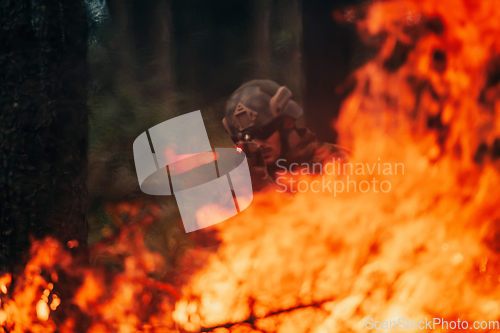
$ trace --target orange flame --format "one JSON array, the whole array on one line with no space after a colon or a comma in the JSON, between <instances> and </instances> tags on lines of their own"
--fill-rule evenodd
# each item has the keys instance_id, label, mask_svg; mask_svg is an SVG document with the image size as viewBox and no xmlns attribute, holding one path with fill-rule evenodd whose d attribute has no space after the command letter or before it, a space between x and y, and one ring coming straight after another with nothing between
<instances>
[{"instance_id":1,"label":"orange flame","mask_svg":"<svg viewBox=\"0 0 500 333\"><path fill-rule=\"evenodd\" d=\"M158 217L159 209L154 206L140 208L144 203L138 202L134 204L120 204L115 207L108 207L111 213L116 214L115 218L127 216L136 223L123 225L118 233L92 247L93 258L97 261L93 267L83 264L79 258L75 258L58 242L49 238L42 241L35 241L32 246L29 261L22 275L17 277L12 291L8 289L12 279L12 275L6 275L0 278L0 287L3 293L0 305L0 332L74 332L137 332L145 325L151 331L174 327L171 315L173 301L180 296L175 288L167 283L154 280L149 276L162 268L164 264L163 259L158 253L151 252L144 243L142 229ZM124 258L122 269L110 271L104 267L112 261L113 257ZM78 245L74 242L68 242L67 247L72 248Z\"/></svg>"},{"instance_id":2,"label":"orange flame","mask_svg":"<svg viewBox=\"0 0 500 333\"><path fill-rule=\"evenodd\" d=\"M402 318L416 321L434 317L467 320L498 320L500 316L498 221L500 216L498 184L500 180L495 152L500 128L500 90L493 63L500 59L500 26L497 19L500 14L500 3L493 1L421 1L400 0L377 2L359 10L365 11L364 19L356 23L366 41L380 43L380 53L353 74L356 81L355 89L344 103L336 126L343 144L355 150L354 165L403 163L405 174L377 174L377 181L389 181L392 189L387 193L368 192L314 193L310 189L290 197L275 193L258 196L247 210L233 219L217 225L222 241L218 253L210 255L208 264L193 276L176 305L174 318L186 331L240 332L326 332L365 331L367 318L381 321ZM370 181L373 175L361 174L348 175L355 182ZM345 180L345 176L327 176L332 181ZM349 12L349 22L355 13Z\"/></svg>"}]
</instances>

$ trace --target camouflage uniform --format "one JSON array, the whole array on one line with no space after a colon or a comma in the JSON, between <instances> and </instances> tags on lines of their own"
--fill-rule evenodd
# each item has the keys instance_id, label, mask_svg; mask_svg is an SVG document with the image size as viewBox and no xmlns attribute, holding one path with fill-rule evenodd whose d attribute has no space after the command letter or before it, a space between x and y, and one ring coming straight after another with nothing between
<instances>
[{"instance_id":1,"label":"camouflage uniform","mask_svg":"<svg viewBox=\"0 0 500 333\"><path fill-rule=\"evenodd\" d=\"M287 153L280 157L279 164L280 168L276 165L261 167L267 170L258 170L259 166L251 166L252 182L254 190L258 191L266 187L271 183L275 184L276 176L277 171L283 171L283 166L289 171L291 163L295 163L292 171L297 172L302 168L307 168L313 174L319 174L323 171L319 168L328 163L332 163L333 161L342 162L347 162L352 151L339 145L317 141L315 134L306 128L296 130L301 138L301 140L297 145L290 147Z\"/></svg>"},{"instance_id":2,"label":"camouflage uniform","mask_svg":"<svg viewBox=\"0 0 500 333\"><path fill-rule=\"evenodd\" d=\"M350 150L334 144L318 142L314 133L306 128L299 129L295 128L289 129L272 127L273 123L285 116L295 120L303 116L303 110L296 102L291 99L291 92L285 87L281 87L274 82L267 80L254 80L243 85L232 94L226 105L226 114L222 122L235 143L247 140L259 135L268 137L278 129L280 133L282 151L279 158L281 167L285 167L290 171L290 165L295 162L299 169L307 164L310 170L317 174L319 165L334 161L345 161L349 159ZM271 184L275 184L276 172L280 171L277 165L271 165L267 166L249 158L249 163L253 187L257 191ZM293 130L299 135L290 140L290 134Z\"/></svg>"}]
</instances>

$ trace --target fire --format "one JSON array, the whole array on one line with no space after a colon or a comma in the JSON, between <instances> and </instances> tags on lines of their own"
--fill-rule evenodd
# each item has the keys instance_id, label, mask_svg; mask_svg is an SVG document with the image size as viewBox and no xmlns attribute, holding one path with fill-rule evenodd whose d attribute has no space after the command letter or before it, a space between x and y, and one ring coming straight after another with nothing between
<instances>
[{"instance_id":1,"label":"fire","mask_svg":"<svg viewBox=\"0 0 500 333\"><path fill-rule=\"evenodd\" d=\"M45 300L41 300L37 303L36 307L37 317L42 321L46 321L48 320L50 311L48 305Z\"/></svg>"},{"instance_id":2,"label":"fire","mask_svg":"<svg viewBox=\"0 0 500 333\"><path fill-rule=\"evenodd\" d=\"M8 290L8 288L12 281L12 279L10 275L5 275L7 276L0 277L0 292L1 290L3 294L6 294Z\"/></svg>"},{"instance_id":3,"label":"fire","mask_svg":"<svg viewBox=\"0 0 500 333\"><path fill-rule=\"evenodd\" d=\"M151 275L162 269L164 265L163 258L157 253L151 252L146 246L143 239L144 230L158 218L159 208L155 206L146 206L140 202L129 204L124 203L108 208L113 217L122 221L116 223L121 225L124 217L131 223L123 225L117 233L94 245L91 249L92 257L96 262L91 266L82 262L82 258L71 254L67 249L73 249L79 245L74 242L68 242L66 248L53 239L33 242L29 261L22 275L16 277L13 283L10 273L0 278L0 287L3 293L0 305L0 332L75 332L136 332L143 329L145 333L174 327L171 315L175 299L180 297L175 287L167 283L154 280ZM123 263L123 267L111 271L105 267L111 263Z\"/></svg>"},{"instance_id":4,"label":"fire","mask_svg":"<svg viewBox=\"0 0 500 333\"><path fill-rule=\"evenodd\" d=\"M384 321L442 319L449 321L496 321L500 319L500 210L499 206L500 108L500 2L464 0L399 0L378 2L345 12L345 21L356 23L367 42L379 44L380 53L354 73L355 88L343 105L336 127L342 143L356 151L352 164L404 164L404 173L377 173L377 181L391 183L391 189L385 193L372 191L316 192L310 188L291 195L271 191L255 196L252 205L232 219L213 226L222 241L216 253L195 249L185 254L185 262L205 261L203 267L192 274L182 289L151 277L165 265L161 256L145 247L142 230L158 218L159 208L141 203L124 203L109 208L120 231L91 248L93 266L83 264L65 248L78 248L79 244L71 242L64 247L51 239L34 242L29 263L21 276L4 275L0 280L0 332L201 332L365 332L367 320ZM348 175L353 182L371 182L373 174L356 173ZM120 267L111 271L105 267L114 258L122 258ZM347 176L322 175L334 184ZM305 175L297 180L315 181Z\"/></svg>"},{"instance_id":5,"label":"fire","mask_svg":"<svg viewBox=\"0 0 500 333\"><path fill-rule=\"evenodd\" d=\"M356 152L353 163L404 163L405 175L377 175L379 181L389 181L392 186L389 193L314 193L310 190L292 197L271 192L254 198L253 204L235 219L216 225L223 242L217 253L210 256L208 263L183 289L183 298L177 302L173 318L187 331L239 332L325 332L366 331L367 318L381 321L405 318L414 321L436 318L487 321L500 319L499 286L500 277L498 247L499 190L496 185L500 180L498 169L500 117L499 71L500 47L498 18L500 3L493 1L399 1L376 2L360 10L358 29L367 41L379 43L381 53L353 74L357 85L343 105L336 127L340 134L341 142ZM365 175L353 175L350 179L359 182L371 180ZM330 176L332 182L341 178Z\"/></svg>"}]
</instances>

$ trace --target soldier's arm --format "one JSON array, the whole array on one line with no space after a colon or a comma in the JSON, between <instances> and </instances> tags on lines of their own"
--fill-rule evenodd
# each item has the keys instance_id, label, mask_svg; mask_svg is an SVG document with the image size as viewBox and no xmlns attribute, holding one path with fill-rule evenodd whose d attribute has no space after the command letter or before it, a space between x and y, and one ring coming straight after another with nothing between
<instances>
[{"instance_id":1,"label":"soldier's arm","mask_svg":"<svg viewBox=\"0 0 500 333\"><path fill-rule=\"evenodd\" d=\"M236 144L237 148L241 149L245 154L248 162L251 179L252 183L252 187L254 191L260 191L270 186L275 185L273 178L269 174L266 166L260 149L257 144L253 141L241 141Z\"/></svg>"},{"instance_id":2,"label":"soldier's arm","mask_svg":"<svg viewBox=\"0 0 500 333\"><path fill-rule=\"evenodd\" d=\"M354 155L353 151L343 146L335 144L325 143L320 143L315 153L314 159L319 162L330 161L333 157L336 161L343 162L348 162Z\"/></svg>"}]
</instances>

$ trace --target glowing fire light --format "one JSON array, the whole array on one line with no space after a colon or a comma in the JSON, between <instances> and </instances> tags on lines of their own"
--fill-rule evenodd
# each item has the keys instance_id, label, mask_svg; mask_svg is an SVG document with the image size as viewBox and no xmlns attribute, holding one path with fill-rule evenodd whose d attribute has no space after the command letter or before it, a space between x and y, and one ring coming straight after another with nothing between
<instances>
[{"instance_id":1,"label":"glowing fire light","mask_svg":"<svg viewBox=\"0 0 500 333\"><path fill-rule=\"evenodd\" d=\"M186 331L240 332L365 332L366 317L381 321L404 317L413 320L436 317L476 320L498 320L500 316L500 278L498 248L499 192L496 186L500 179L494 155L500 145L500 101L499 71L500 47L498 18L500 14L500 3L493 1L416 1L399 0L375 2L361 9L365 13L349 17L365 17L356 24L367 42L380 44L380 53L353 74L356 86L343 105L336 125L341 142L356 152L354 163L371 163L378 158L387 163L405 163L405 176L379 176L392 183L391 193L341 193L335 197L328 193L297 193L291 198L273 193L255 197L251 208L229 221L217 224L223 242L217 253L210 255L208 264L195 274L183 290L184 297L177 302L174 317ZM360 181L368 178L361 175L350 179Z\"/></svg>"},{"instance_id":2,"label":"glowing fire light","mask_svg":"<svg viewBox=\"0 0 500 333\"><path fill-rule=\"evenodd\" d=\"M79 246L79 242L76 240L72 240L67 242L67 247L71 249L71 248L75 248Z\"/></svg>"},{"instance_id":3,"label":"glowing fire light","mask_svg":"<svg viewBox=\"0 0 500 333\"><path fill-rule=\"evenodd\" d=\"M8 274L1 277L0 278L0 291L5 294L7 294L8 290L8 286L11 284L12 280L12 278L10 274Z\"/></svg>"},{"instance_id":4,"label":"glowing fire light","mask_svg":"<svg viewBox=\"0 0 500 333\"><path fill-rule=\"evenodd\" d=\"M43 321L47 321L48 320L50 311L48 306L46 302L44 300L41 300L37 303L36 308L37 318Z\"/></svg>"},{"instance_id":5,"label":"glowing fire light","mask_svg":"<svg viewBox=\"0 0 500 333\"><path fill-rule=\"evenodd\" d=\"M50 305L50 309L53 311L55 311L60 304L61 304L61 300L59 299L57 295L54 294L53 297L53 299Z\"/></svg>"}]
</instances>

